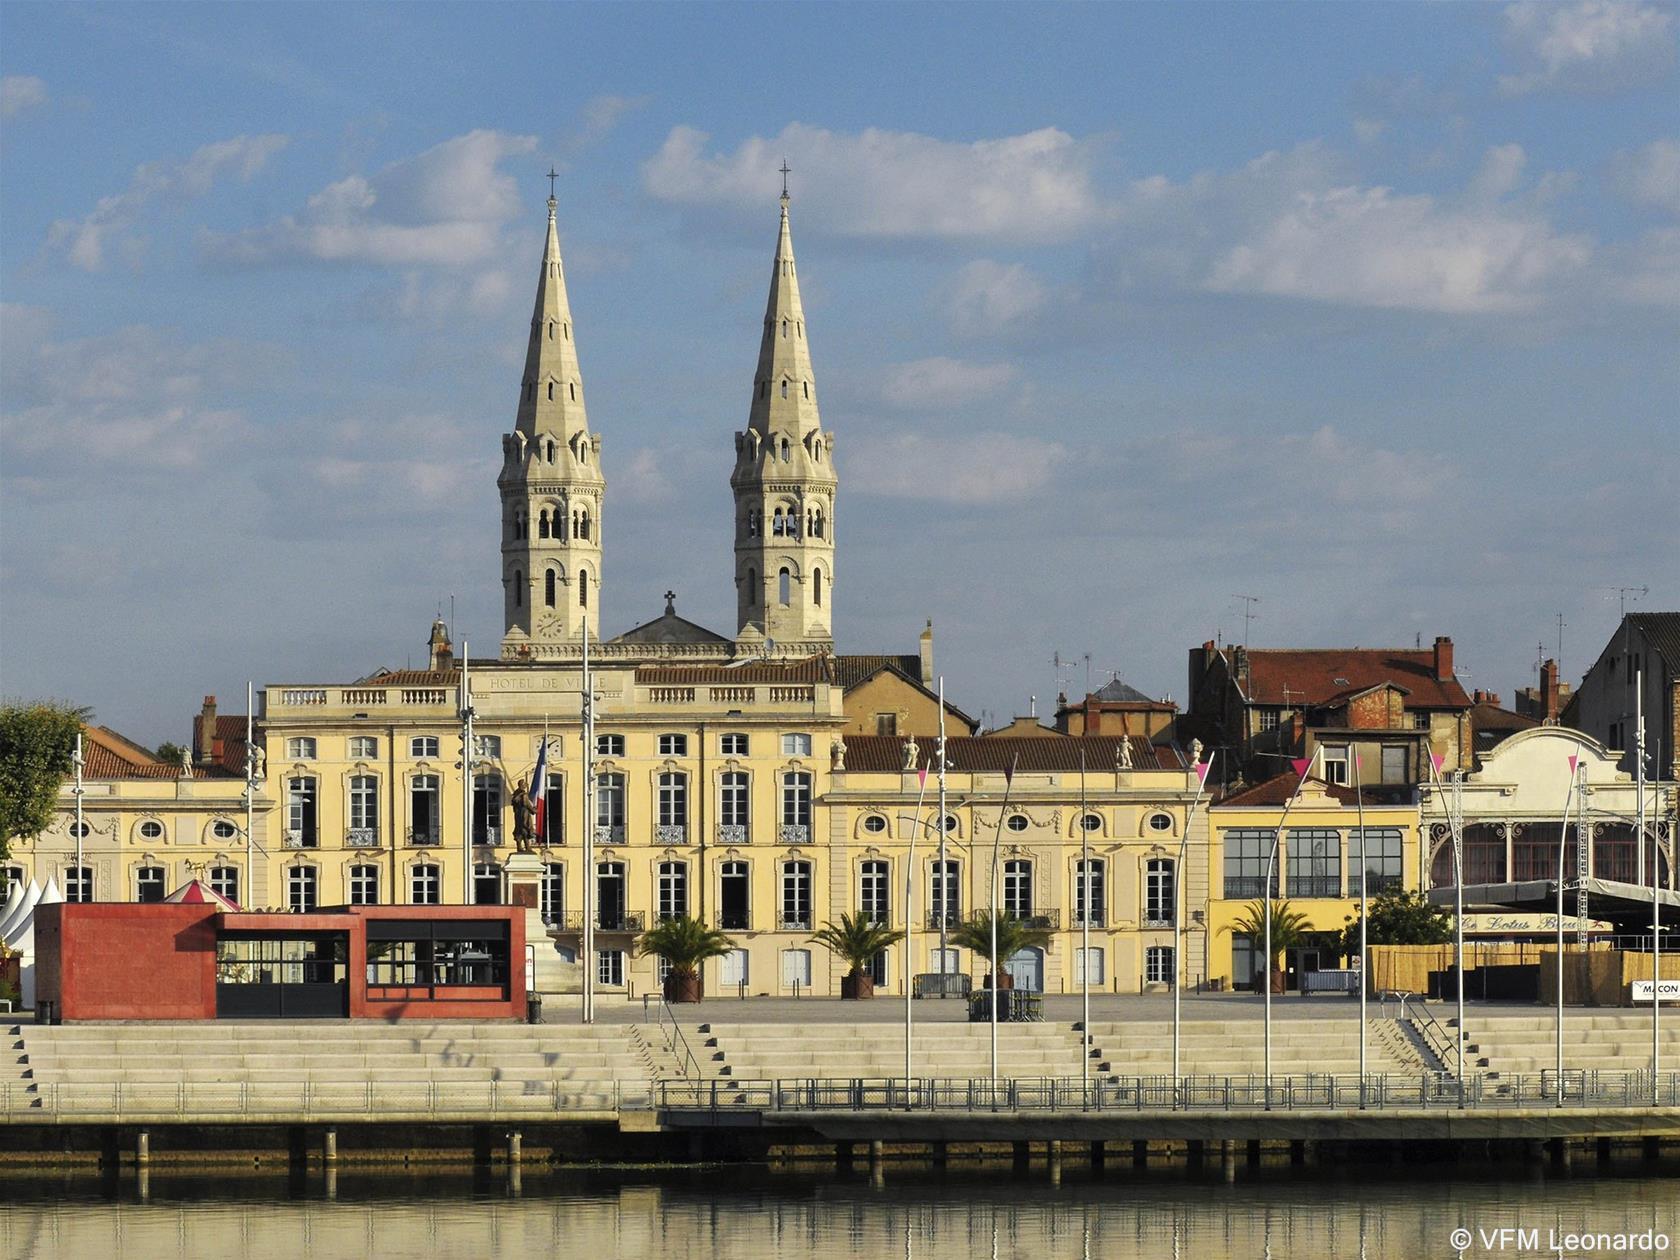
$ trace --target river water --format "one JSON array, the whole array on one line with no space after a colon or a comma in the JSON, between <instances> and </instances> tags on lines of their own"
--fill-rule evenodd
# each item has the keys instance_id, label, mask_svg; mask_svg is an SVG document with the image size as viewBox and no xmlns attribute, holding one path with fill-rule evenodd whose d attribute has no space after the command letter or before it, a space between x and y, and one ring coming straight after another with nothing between
<instances>
[{"instance_id":1,"label":"river water","mask_svg":"<svg viewBox=\"0 0 1680 1260\"><path fill-rule=\"evenodd\" d=\"M1041 1165L1016 1175L1007 1166L936 1170L888 1164L883 1184L817 1167L787 1171L754 1167L524 1173L514 1186L503 1173L416 1176L348 1170L334 1176L243 1178L152 1172L143 1190L131 1170L115 1183L86 1177L8 1177L0 1212L0 1253L7 1257L76 1260L251 1258L563 1257L707 1260L771 1257L991 1258L1134 1257L1394 1258L1555 1256L1562 1255L1680 1255L1680 1181L1673 1170L1634 1166L1605 1175L1572 1178L1409 1167L1353 1167L1311 1173L1245 1168L1234 1186L1203 1175L1072 1169L1054 1185ZM1539 1231L1529 1239L1497 1234L1501 1228ZM1470 1246L1454 1247L1455 1229L1471 1230ZM1611 1235L1569 1245L1569 1235ZM1618 1240L1649 1231L1664 1238Z\"/></svg>"}]
</instances>

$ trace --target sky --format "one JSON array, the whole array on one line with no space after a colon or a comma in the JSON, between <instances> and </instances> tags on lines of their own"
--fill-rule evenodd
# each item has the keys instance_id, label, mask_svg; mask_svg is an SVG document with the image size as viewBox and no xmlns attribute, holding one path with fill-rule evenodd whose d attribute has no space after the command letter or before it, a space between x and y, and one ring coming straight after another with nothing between
<instances>
[{"instance_id":1,"label":"sky","mask_svg":"<svg viewBox=\"0 0 1680 1260\"><path fill-rule=\"evenodd\" d=\"M1540 645L1577 679L1629 610L1680 609L1680 7L1640 0L1550 4L696 5L3 5L0 24L0 694L68 698L143 743L184 739L203 694L240 709L245 683L338 682L418 661L440 607L476 655L494 655L501 632L496 471L516 405L552 168L590 422L604 440L602 630L611 635L659 614L668 587L684 616L732 634L730 466L749 408L784 159L823 424L836 434L837 650L911 652L928 617L951 699L996 722L1117 676L1155 696L1184 696L1187 649L1213 637L1257 646L1405 646L1450 634L1464 684L1503 695L1534 682Z\"/></svg>"}]
</instances>

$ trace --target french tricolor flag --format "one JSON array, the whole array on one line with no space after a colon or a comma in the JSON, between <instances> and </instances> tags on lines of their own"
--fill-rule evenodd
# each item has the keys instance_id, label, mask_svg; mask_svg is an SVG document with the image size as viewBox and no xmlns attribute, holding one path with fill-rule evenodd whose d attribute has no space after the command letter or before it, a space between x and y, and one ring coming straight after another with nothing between
<instances>
[{"instance_id":1,"label":"french tricolor flag","mask_svg":"<svg viewBox=\"0 0 1680 1260\"><path fill-rule=\"evenodd\" d=\"M533 835L540 843L546 836L546 782L547 742L545 738L540 747L539 756L528 788L528 797L532 812Z\"/></svg>"}]
</instances>

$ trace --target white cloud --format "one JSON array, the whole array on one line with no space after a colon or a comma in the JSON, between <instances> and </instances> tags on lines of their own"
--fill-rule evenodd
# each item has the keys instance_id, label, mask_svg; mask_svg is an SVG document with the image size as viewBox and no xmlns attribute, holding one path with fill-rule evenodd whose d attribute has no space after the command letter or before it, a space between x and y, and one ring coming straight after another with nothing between
<instances>
[{"instance_id":1,"label":"white cloud","mask_svg":"<svg viewBox=\"0 0 1680 1260\"><path fill-rule=\"evenodd\" d=\"M1048 486L1066 451L1060 444L1008 434L983 432L951 437L904 434L883 440L865 440L849 444L843 459L847 490L867 496L974 505L1016 501L1038 493Z\"/></svg>"},{"instance_id":2,"label":"white cloud","mask_svg":"<svg viewBox=\"0 0 1680 1260\"><path fill-rule=\"evenodd\" d=\"M1500 91L1512 96L1545 89L1600 92L1641 85L1661 78L1674 64L1673 14L1662 7L1633 0L1578 0L1573 4L1554 3L1549 0L1523 0L1504 10L1506 40L1521 71L1499 78Z\"/></svg>"},{"instance_id":3,"label":"white cloud","mask_svg":"<svg viewBox=\"0 0 1680 1260\"><path fill-rule=\"evenodd\" d=\"M1004 363L978 363L938 356L891 366L882 374L881 397L888 405L910 411L944 410L993 397L1017 379L1019 372L1015 365Z\"/></svg>"},{"instance_id":4,"label":"white cloud","mask_svg":"<svg viewBox=\"0 0 1680 1260\"><path fill-rule=\"evenodd\" d=\"M44 81L38 77L23 75L0 76L0 118L11 118L28 110L47 104L48 94Z\"/></svg>"},{"instance_id":5,"label":"white cloud","mask_svg":"<svg viewBox=\"0 0 1680 1260\"><path fill-rule=\"evenodd\" d=\"M1674 214L1680 214L1680 141L1672 139L1658 139L1640 150L1619 154L1613 162L1613 171L1617 188L1626 197L1637 204L1650 205Z\"/></svg>"},{"instance_id":6,"label":"white cloud","mask_svg":"<svg viewBox=\"0 0 1680 1260\"><path fill-rule=\"evenodd\" d=\"M1048 290L1026 266L1018 263L1006 264L986 259L978 259L964 265L937 296L954 330L965 336L981 336L1001 332L1025 322L1045 306L1049 297Z\"/></svg>"},{"instance_id":7,"label":"white cloud","mask_svg":"<svg viewBox=\"0 0 1680 1260\"><path fill-rule=\"evenodd\" d=\"M367 176L353 175L331 184L309 198L303 210L269 225L233 235L208 235L204 242L211 256L227 261L256 264L295 260L393 265L466 265L484 260L496 253L500 226L522 211L515 179L499 168L504 159L533 152L537 138L476 129Z\"/></svg>"},{"instance_id":8,"label":"white cloud","mask_svg":"<svg viewBox=\"0 0 1680 1260\"><path fill-rule=\"evenodd\" d=\"M64 249L73 265L94 272L102 267L111 238L118 235L135 220L144 206L161 197L199 198L209 193L217 179L229 174L246 183L262 170L270 158L288 144L289 138L280 134L244 135L203 145L184 161L148 162L137 167L125 191L102 198L91 213L79 220L57 220L49 227L48 246Z\"/></svg>"},{"instance_id":9,"label":"white cloud","mask_svg":"<svg viewBox=\"0 0 1680 1260\"><path fill-rule=\"evenodd\" d=\"M627 465L620 471L615 471L613 490L622 502L634 504L669 504L676 496L676 491L665 471L673 452L641 448L633 452Z\"/></svg>"},{"instance_id":10,"label":"white cloud","mask_svg":"<svg viewBox=\"0 0 1680 1260\"><path fill-rule=\"evenodd\" d=\"M772 139L749 137L731 152L707 151L707 135L689 126L673 128L659 152L642 167L645 184L652 194L671 203L761 212L779 191L777 169L786 155L794 167L793 190L804 218L837 235L873 238L1052 241L1067 238L1102 215L1101 203L1090 182L1091 147L1054 128L995 139L959 143L914 133L868 129L858 133L845 133L793 123Z\"/></svg>"}]
</instances>

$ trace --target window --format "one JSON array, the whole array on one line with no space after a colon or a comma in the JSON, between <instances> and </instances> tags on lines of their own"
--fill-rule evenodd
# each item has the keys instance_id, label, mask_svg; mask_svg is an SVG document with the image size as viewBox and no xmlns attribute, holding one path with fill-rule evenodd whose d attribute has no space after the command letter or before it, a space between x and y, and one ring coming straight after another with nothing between
<instances>
[{"instance_id":1,"label":"window","mask_svg":"<svg viewBox=\"0 0 1680 1260\"><path fill-rule=\"evenodd\" d=\"M1093 946L1088 950L1077 946L1074 951L1074 983L1082 985L1100 986L1106 984L1105 952L1102 946Z\"/></svg>"},{"instance_id":2,"label":"window","mask_svg":"<svg viewBox=\"0 0 1680 1260\"><path fill-rule=\"evenodd\" d=\"M946 927L956 926L961 920L961 900L959 876L959 863L953 859L942 862L936 861L931 864L929 896L930 915L929 928L936 928L943 923Z\"/></svg>"},{"instance_id":3,"label":"window","mask_svg":"<svg viewBox=\"0 0 1680 1260\"><path fill-rule=\"evenodd\" d=\"M1289 897L1336 897L1341 895L1340 833L1333 829L1290 829L1286 837L1287 888Z\"/></svg>"},{"instance_id":4,"label":"window","mask_svg":"<svg viewBox=\"0 0 1680 1260\"><path fill-rule=\"evenodd\" d=\"M84 821L79 823L72 823L68 830L72 838L79 839L85 839L91 832L90 825Z\"/></svg>"},{"instance_id":5,"label":"window","mask_svg":"<svg viewBox=\"0 0 1680 1260\"><path fill-rule=\"evenodd\" d=\"M579 607L588 607L588 590L589 576L587 571L580 570L578 576ZM587 530L588 520L586 515L584 521L585 530L581 537L588 538Z\"/></svg>"},{"instance_id":6,"label":"window","mask_svg":"<svg viewBox=\"0 0 1680 1260\"><path fill-rule=\"evenodd\" d=\"M883 860L869 860L860 865L859 907L862 914L873 921L883 925L890 925L890 895L889 864Z\"/></svg>"},{"instance_id":7,"label":"window","mask_svg":"<svg viewBox=\"0 0 1680 1260\"><path fill-rule=\"evenodd\" d=\"M502 745L500 736L490 735L475 735L474 740L475 758L494 760L500 760L502 755Z\"/></svg>"},{"instance_id":8,"label":"window","mask_svg":"<svg viewBox=\"0 0 1680 1260\"><path fill-rule=\"evenodd\" d=\"M1026 918L1031 915L1033 904L1033 865L1030 860L1012 859L1004 862L1002 907L1004 912L1019 918Z\"/></svg>"},{"instance_id":9,"label":"window","mask_svg":"<svg viewBox=\"0 0 1680 1260\"><path fill-rule=\"evenodd\" d=\"M597 734L596 739L596 745L595 752L597 757L623 757L625 753L625 737L621 734Z\"/></svg>"},{"instance_id":10,"label":"window","mask_svg":"<svg viewBox=\"0 0 1680 1260\"><path fill-rule=\"evenodd\" d=\"M409 750L411 758L419 759L426 758L436 758L439 754L439 738L435 736L419 736L410 738Z\"/></svg>"},{"instance_id":11,"label":"window","mask_svg":"<svg viewBox=\"0 0 1680 1260\"><path fill-rule=\"evenodd\" d=\"M1102 830L1102 821L1099 815L1092 813L1085 813L1079 820L1080 829L1088 833L1095 833Z\"/></svg>"},{"instance_id":12,"label":"window","mask_svg":"<svg viewBox=\"0 0 1680 1260\"><path fill-rule=\"evenodd\" d=\"M687 806L688 775L681 773L667 772L659 774L657 784L657 825L661 828L685 829L688 815ZM681 835L661 834L661 840L682 839Z\"/></svg>"},{"instance_id":13,"label":"window","mask_svg":"<svg viewBox=\"0 0 1680 1260\"><path fill-rule=\"evenodd\" d=\"M1248 900L1268 895L1274 898L1278 895L1278 873L1274 865L1272 869L1269 894L1263 892L1268 854L1275 834L1271 829L1253 828L1233 828L1225 832L1223 898Z\"/></svg>"},{"instance_id":14,"label":"window","mask_svg":"<svg viewBox=\"0 0 1680 1260\"><path fill-rule=\"evenodd\" d=\"M1363 831L1356 828L1350 830L1348 848L1349 876L1349 894L1353 895L1357 890L1359 863L1363 861L1366 873L1366 885L1369 895L1398 890L1403 886L1402 855L1402 831L1398 828L1368 828Z\"/></svg>"},{"instance_id":15,"label":"window","mask_svg":"<svg viewBox=\"0 0 1680 1260\"><path fill-rule=\"evenodd\" d=\"M413 866L410 873L410 900L413 905L434 905L441 904L441 875L439 866L430 863Z\"/></svg>"},{"instance_id":16,"label":"window","mask_svg":"<svg viewBox=\"0 0 1680 1260\"><path fill-rule=\"evenodd\" d=\"M64 883L65 901L78 903L91 902L94 898L94 885L92 868L86 866L66 868Z\"/></svg>"},{"instance_id":17,"label":"window","mask_svg":"<svg viewBox=\"0 0 1680 1260\"><path fill-rule=\"evenodd\" d=\"M1277 730L1280 722L1281 712L1278 708L1264 707L1259 710L1259 731L1264 732L1271 732Z\"/></svg>"},{"instance_id":18,"label":"window","mask_svg":"<svg viewBox=\"0 0 1680 1260\"><path fill-rule=\"evenodd\" d=\"M658 738L657 746L659 755L664 756L686 756L688 747L687 735L682 734L660 734Z\"/></svg>"},{"instance_id":19,"label":"window","mask_svg":"<svg viewBox=\"0 0 1680 1260\"><path fill-rule=\"evenodd\" d=\"M564 775L559 773L548 773L544 793L543 825L537 839L539 844L550 845L564 844L565 835L564 786Z\"/></svg>"},{"instance_id":20,"label":"window","mask_svg":"<svg viewBox=\"0 0 1680 1260\"><path fill-rule=\"evenodd\" d=\"M166 877L164 868L159 866L143 866L136 869L136 901L143 903L157 903L162 902L167 891L165 883Z\"/></svg>"},{"instance_id":21,"label":"window","mask_svg":"<svg viewBox=\"0 0 1680 1260\"><path fill-rule=\"evenodd\" d=\"M1260 952L1252 935L1243 933L1233 933L1231 940L1231 973L1233 990L1254 991L1260 976L1261 964Z\"/></svg>"},{"instance_id":22,"label":"window","mask_svg":"<svg viewBox=\"0 0 1680 1260\"><path fill-rule=\"evenodd\" d=\"M214 838L221 840L227 840L236 837L238 833L238 829L235 824L226 820L217 820L212 824L211 833Z\"/></svg>"},{"instance_id":23,"label":"window","mask_svg":"<svg viewBox=\"0 0 1680 1260\"><path fill-rule=\"evenodd\" d=\"M500 775L494 772L475 774L473 793L473 843L484 845L494 845L501 842L503 805L502 796L502 781Z\"/></svg>"},{"instance_id":24,"label":"window","mask_svg":"<svg viewBox=\"0 0 1680 1260\"><path fill-rule=\"evenodd\" d=\"M680 861L666 861L658 864L656 878L656 905L658 918L662 921L686 916L688 912L688 863Z\"/></svg>"},{"instance_id":25,"label":"window","mask_svg":"<svg viewBox=\"0 0 1680 1260\"><path fill-rule=\"evenodd\" d=\"M348 874L348 899L350 905L374 905L378 903L379 874L378 867L372 864L358 864L350 867Z\"/></svg>"},{"instance_id":26,"label":"window","mask_svg":"<svg viewBox=\"0 0 1680 1260\"><path fill-rule=\"evenodd\" d=\"M514 606L518 608L523 606L523 578L520 570L514 569L511 583Z\"/></svg>"},{"instance_id":27,"label":"window","mask_svg":"<svg viewBox=\"0 0 1680 1260\"><path fill-rule=\"evenodd\" d=\"M597 776L596 797L596 825L598 829L614 829L619 833L618 838L622 840L622 831L625 825L625 776L620 773L604 773Z\"/></svg>"},{"instance_id":28,"label":"window","mask_svg":"<svg viewBox=\"0 0 1680 1260\"><path fill-rule=\"evenodd\" d=\"M750 926L750 880L748 863L741 861L725 861L720 868L719 920L718 925L723 931L748 930Z\"/></svg>"},{"instance_id":29,"label":"window","mask_svg":"<svg viewBox=\"0 0 1680 1260\"><path fill-rule=\"evenodd\" d=\"M1381 750L1381 783L1389 785L1398 785L1407 783L1409 779L1407 749L1402 746L1384 746Z\"/></svg>"},{"instance_id":30,"label":"window","mask_svg":"<svg viewBox=\"0 0 1680 1260\"><path fill-rule=\"evenodd\" d=\"M720 753L725 756L749 756L749 738L746 734L736 733L731 733L720 736Z\"/></svg>"},{"instance_id":31,"label":"window","mask_svg":"<svg viewBox=\"0 0 1680 1260\"><path fill-rule=\"evenodd\" d=\"M1151 946L1146 949L1145 960L1145 979L1147 983L1172 985L1175 981L1174 950L1173 946Z\"/></svg>"},{"instance_id":32,"label":"window","mask_svg":"<svg viewBox=\"0 0 1680 1260\"><path fill-rule=\"evenodd\" d=\"M808 734L784 734L781 739L781 747L783 756L810 756L812 751L812 736Z\"/></svg>"},{"instance_id":33,"label":"window","mask_svg":"<svg viewBox=\"0 0 1680 1260\"><path fill-rule=\"evenodd\" d=\"M1145 876L1145 901L1144 914L1145 926L1156 925L1172 926L1176 918L1175 862L1170 859L1151 859L1146 863Z\"/></svg>"},{"instance_id":34,"label":"window","mask_svg":"<svg viewBox=\"0 0 1680 1260\"><path fill-rule=\"evenodd\" d=\"M1106 862L1102 859L1093 859L1088 862L1080 861L1075 863L1074 902L1074 926L1083 926L1087 921L1093 926L1102 927L1106 921Z\"/></svg>"},{"instance_id":35,"label":"window","mask_svg":"<svg viewBox=\"0 0 1680 1260\"><path fill-rule=\"evenodd\" d=\"M781 952L782 964L781 974L783 987L789 989L808 989L811 984L812 964L811 951L807 949L788 949Z\"/></svg>"},{"instance_id":36,"label":"window","mask_svg":"<svg viewBox=\"0 0 1680 1260\"><path fill-rule=\"evenodd\" d=\"M317 781L313 778L299 776L287 779L287 801L286 844L290 847L314 848L318 843Z\"/></svg>"},{"instance_id":37,"label":"window","mask_svg":"<svg viewBox=\"0 0 1680 1260\"><path fill-rule=\"evenodd\" d=\"M286 740L286 756L290 759L314 759L316 755L316 740L311 737L293 737Z\"/></svg>"},{"instance_id":38,"label":"window","mask_svg":"<svg viewBox=\"0 0 1680 1260\"><path fill-rule=\"evenodd\" d=\"M878 835L886 832L888 825L886 818L877 814L871 814L864 817L862 821L862 827L865 832Z\"/></svg>"},{"instance_id":39,"label":"window","mask_svg":"<svg viewBox=\"0 0 1680 1260\"><path fill-rule=\"evenodd\" d=\"M439 776L432 774L419 774L410 779L410 842L416 844L437 844L440 838Z\"/></svg>"},{"instance_id":40,"label":"window","mask_svg":"<svg viewBox=\"0 0 1680 1260\"><path fill-rule=\"evenodd\" d=\"M744 772L727 772L721 778L719 821L721 826L742 829L741 841L746 839L745 830L749 824L749 776Z\"/></svg>"},{"instance_id":41,"label":"window","mask_svg":"<svg viewBox=\"0 0 1680 1260\"><path fill-rule=\"evenodd\" d=\"M564 864L549 863L544 866L544 870L539 888L539 910L544 923L558 924L564 921Z\"/></svg>"},{"instance_id":42,"label":"window","mask_svg":"<svg viewBox=\"0 0 1680 1260\"><path fill-rule=\"evenodd\" d=\"M822 606L822 574L820 569L813 569L813 606Z\"/></svg>"},{"instance_id":43,"label":"window","mask_svg":"<svg viewBox=\"0 0 1680 1260\"><path fill-rule=\"evenodd\" d=\"M239 899L239 871L237 867L224 865L209 868L207 883L213 891L238 905Z\"/></svg>"},{"instance_id":44,"label":"window","mask_svg":"<svg viewBox=\"0 0 1680 1260\"><path fill-rule=\"evenodd\" d=\"M948 814L943 817L942 825L936 824L935 829L936 833L942 830L945 835L952 836L958 835L960 831L959 821L955 815Z\"/></svg>"},{"instance_id":45,"label":"window","mask_svg":"<svg viewBox=\"0 0 1680 1260\"><path fill-rule=\"evenodd\" d=\"M546 607L552 608L556 607L557 589L557 573L555 569L550 568L545 571L544 586L544 602Z\"/></svg>"},{"instance_id":46,"label":"window","mask_svg":"<svg viewBox=\"0 0 1680 1260\"><path fill-rule=\"evenodd\" d=\"M1158 812L1150 815L1147 821L1147 825L1150 830L1157 832L1170 832L1173 827L1173 820L1169 814Z\"/></svg>"},{"instance_id":47,"label":"window","mask_svg":"<svg viewBox=\"0 0 1680 1260\"><path fill-rule=\"evenodd\" d=\"M778 581L778 602L784 606L790 604L791 592L791 574L788 568L784 567L779 570Z\"/></svg>"},{"instance_id":48,"label":"window","mask_svg":"<svg viewBox=\"0 0 1680 1260\"><path fill-rule=\"evenodd\" d=\"M318 872L313 866L294 866L287 869L286 881L288 910L293 913L309 913L318 906Z\"/></svg>"},{"instance_id":49,"label":"window","mask_svg":"<svg viewBox=\"0 0 1680 1260\"><path fill-rule=\"evenodd\" d=\"M502 890L501 867L493 862L475 863L473 870L473 903L480 905L496 905L502 903Z\"/></svg>"},{"instance_id":50,"label":"window","mask_svg":"<svg viewBox=\"0 0 1680 1260\"><path fill-rule=\"evenodd\" d=\"M596 902L597 926L609 930L622 930L627 922L626 868L623 862L599 862L596 867Z\"/></svg>"},{"instance_id":51,"label":"window","mask_svg":"<svg viewBox=\"0 0 1680 1260\"><path fill-rule=\"evenodd\" d=\"M896 737L898 733L898 715L894 713L876 713L875 718L875 732L877 736Z\"/></svg>"},{"instance_id":52,"label":"window","mask_svg":"<svg viewBox=\"0 0 1680 1260\"><path fill-rule=\"evenodd\" d=\"M1325 781L1332 784L1345 785L1349 782L1349 748L1345 746L1333 746L1325 745L1323 749L1324 755L1323 760Z\"/></svg>"},{"instance_id":53,"label":"window","mask_svg":"<svg viewBox=\"0 0 1680 1260\"><path fill-rule=\"evenodd\" d=\"M1012 814L1007 818L1005 826L1011 831L1017 833L1025 831L1030 823L1024 814Z\"/></svg>"},{"instance_id":54,"label":"window","mask_svg":"<svg viewBox=\"0 0 1680 1260\"><path fill-rule=\"evenodd\" d=\"M1414 711L1412 714L1412 725L1414 729L1427 731L1430 727L1430 714L1426 711Z\"/></svg>"},{"instance_id":55,"label":"window","mask_svg":"<svg viewBox=\"0 0 1680 1260\"><path fill-rule=\"evenodd\" d=\"M609 950L597 951L597 983L607 986L620 987L624 986L624 970L625 956L623 951Z\"/></svg>"},{"instance_id":56,"label":"window","mask_svg":"<svg viewBox=\"0 0 1680 1260\"><path fill-rule=\"evenodd\" d=\"M348 745L349 755L352 759L372 758L378 755L378 739L370 736L357 736L351 738Z\"/></svg>"},{"instance_id":57,"label":"window","mask_svg":"<svg viewBox=\"0 0 1680 1260\"><path fill-rule=\"evenodd\" d=\"M349 779L349 828L352 833L359 833L370 842L376 837L379 824L378 802L379 798L377 777L372 775L355 775Z\"/></svg>"},{"instance_id":58,"label":"window","mask_svg":"<svg viewBox=\"0 0 1680 1260\"><path fill-rule=\"evenodd\" d=\"M779 928L783 930L810 930L812 926L812 865L809 861L797 860L783 863L781 869L781 903Z\"/></svg>"},{"instance_id":59,"label":"window","mask_svg":"<svg viewBox=\"0 0 1680 1260\"><path fill-rule=\"evenodd\" d=\"M798 827L809 828L811 820L812 776L804 772L790 772L782 775L782 826L787 827Z\"/></svg>"},{"instance_id":60,"label":"window","mask_svg":"<svg viewBox=\"0 0 1680 1260\"><path fill-rule=\"evenodd\" d=\"M165 834L165 829L162 823L156 820L145 820L139 825L138 832L141 837L148 840L155 840L163 838Z\"/></svg>"}]
</instances>

